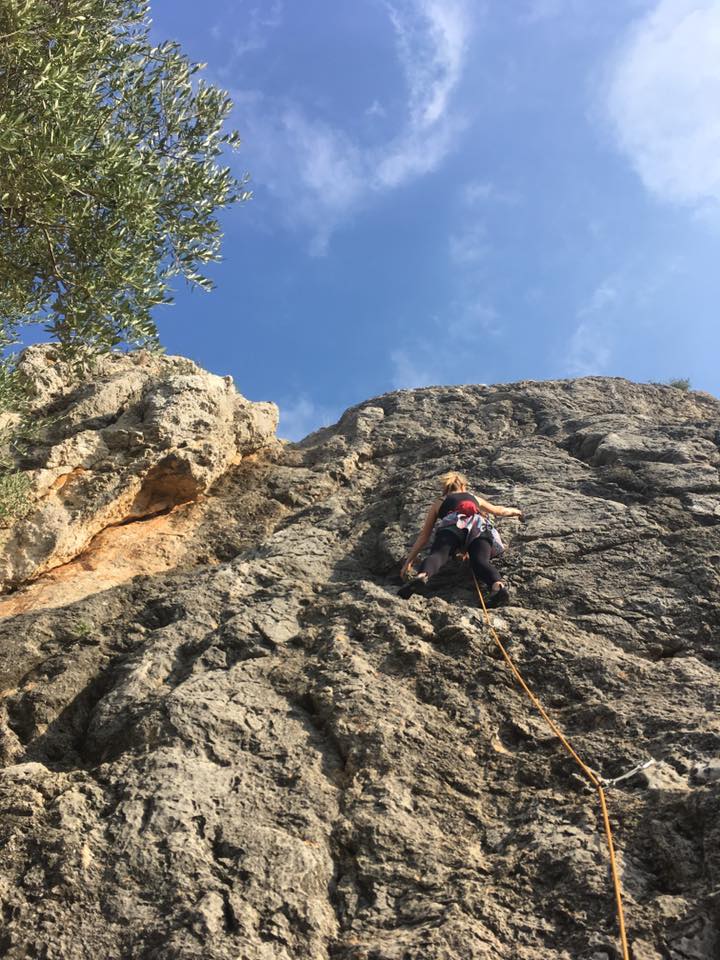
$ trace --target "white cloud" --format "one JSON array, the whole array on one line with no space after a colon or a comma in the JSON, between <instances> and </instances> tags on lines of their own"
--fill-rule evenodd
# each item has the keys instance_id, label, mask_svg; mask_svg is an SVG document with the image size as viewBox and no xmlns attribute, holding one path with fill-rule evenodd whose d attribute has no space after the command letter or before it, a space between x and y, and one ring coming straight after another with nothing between
<instances>
[{"instance_id":1,"label":"white cloud","mask_svg":"<svg viewBox=\"0 0 720 960\"><path fill-rule=\"evenodd\" d=\"M263 49L267 43L267 32L282 25L283 19L283 0L274 0L263 7L253 6L246 12L242 11L242 33L230 37L233 56L233 61L237 61L248 53ZM227 15L220 21L215 23L210 29L211 36L217 41L227 37Z\"/></svg>"},{"instance_id":2,"label":"white cloud","mask_svg":"<svg viewBox=\"0 0 720 960\"><path fill-rule=\"evenodd\" d=\"M376 98L369 107L365 111L365 116L371 118L384 118L386 115L386 110Z\"/></svg>"},{"instance_id":3,"label":"white cloud","mask_svg":"<svg viewBox=\"0 0 720 960\"><path fill-rule=\"evenodd\" d=\"M404 346L391 353L392 368L391 382L393 389L412 389L426 386L486 382L488 373L488 362L492 361L491 354L483 346L482 340L468 332L466 337L458 335L455 340L443 345L426 339L414 340L411 346Z\"/></svg>"},{"instance_id":4,"label":"white cloud","mask_svg":"<svg viewBox=\"0 0 720 960\"><path fill-rule=\"evenodd\" d=\"M481 298L470 299L461 304L457 303L453 304L455 311L455 316L448 326L451 336L455 338L456 345L466 342L481 345L488 336L497 336L501 331L500 315L496 309Z\"/></svg>"},{"instance_id":5,"label":"white cloud","mask_svg":"<svg viewBox=\"0 0 720 960\"><path fill-rule=\"evenodd\" d=\"M562 20L560 25L553 24L553 29L561 28L574 20L586 25L599 15L605 16L610 9L620 5L593 3L588 0L517 0L512 5L513 12L517 14L517 19L520 24L531 27L552 21ZM628 8L646 7L651 4L652 0L623 0L623 7Z\"/></svg>"},{"instance_id":6,"label":"white cloud","mask_svg":"<svg viewBox=\"0 0 720 960\"><path fill-rule=\"evenodd\" d=\"M518 194L505 191L488 181L473 180L466 183L458 190L457 198L460 202L463 221L448 237L448 253L451 264L458 269L465 301L474 299L472 291L477 289L478 279L478 268L486 262L492 252L492 247L486 224L479 219L490 205L516 205L521 201Z\"/></svg>"},{"instance_id":7,"label":"white cloud","mask_svg":"<svg viewBox=\"0 0 720 960\"><path fill-rule=\"evenodd\" d=\"M451 261L457 266L466 267L476 266L486 260L491 248L489 242L486 227L479 222L468 226L459 232L451 234L449 238L449 253Z\"/></svg>"},{"instance_id":8,"label":"white cloud","mask_svg":"<svg viewBox=\"0 0 720 960\"><path fill-rule=\"evenodd\" d=\"M466 300L455 300L450 303L444 316L432 318L430 334L416 337L411 329L404 345L391 353L392 370L391 379L393 388L400 389L461 382L472 383L480 382L488 371L481 365L486 361L492 340L501 330L499 312L480 298L470 297Z\"/></svg>"},{"instance_id":9,"label":"white cloud","mask_svg":"<svg viewBox=\"0 0 720 960\"><path fill-rule=\"evenodd\" d=\"M644 340L656 338L658 329L658 317L663 315L663 304L669 292L677 288L678 275L685 271L687 263L684 257L673 254L648 261L643 257L625 261L623 267L600 282L589 297L576 312L574 329L567 343L565 358L569 375L581 376L607 373L613 363L622 356L618 351L630 339L636 341L641 331Z\"/></svg>"},{"instance_id":10,"label":"white cloud","mask_svg":"<svg viewBox=\"0 0 720 960\"><path fill-rule=\"evenodd\" d=\"M613 309L617 304L619 294L616 284L611 280L606 280L597 287L587 303L577 311L577 325L570 340L567 357L571 375L577 376L596 375L605 371L612 354L612 328L614 317Z\"/></svg>"},{"instance_id":11,"label":"white cloud","mask_svg":"<svg viewBox=\"0 0 720 960\"><path fill-rule=\"evenodd\" d=\"M278 431L280 437L294 441L301 440L311 432L334 423L338 418L338 412L318 404L306 395L301 394L294 403L280 406L280 417Z\"/></svg>"},{"instance_id":12,"label":"white cloud","mask_svg":"<svg viewBox=\"0 0 720 960\"><path fill-rule=\"evenodd\" d=\"M423 132L411 126L380 150L367 153L366 158L369 162L369 179L371 188L376 191L398 187L410 180L428 174L437 168L451 150L458 134L462 131L465 122L459 117L445 117L429 131Z\"/></svg>"},{"instance_id":13,"label":"white cloud","mask_svg":"<svg viewBox=\"0 0 720 960\"><path fill-rule=\"evenodd\" d=\"M462 343L472 338L478 346L489 336L497 336L502 329L498 312L488 301L488 287L492 285L490 277L490 264L493 251L492 241L485 222L480 217L485 215L486 209L490 204L515 204L519 202L519 196L500 189L489 181L471 180L459 188L456 198L460 203L462 222L448 235L447 248L454 288L454 294L449 305L447 326L451 333L459 332L462 336Z\"/></svg>"},{"instance_id":14,"label":"white cloud","mask_svg":"<svg viewBox=\"0 0 720 960\"><path fill-rule=\"evenodd\" d=\"M470 181L462 187L462 196L465 203L469 206L475 206L490 200L496 196L496 190L495 185L488 181Z\"/></svg>"},{"instance_id":15,"label":"white cloud","mask_svg":"<svg viewBox=\"0 0 720 960\"><path fill-rule=\"evenodd\" d=\"M444 378L440 369L426 343L416 343L413 351L407 348L401 348L391 352L392 370L391 381L393 389L412 389L442 383Z\"/></svg>"},{"instance_id":16,"label":"white cloud","mask_svg":"<svg viewBox=\"0 0 720 960\"><path fill-rule=\"evenodd\" d=\"M489 204L514 205L520 204L521 196L516 192L503 189L489 181L471 180L464 184L460 191L460 197L463 204L468 207L475 208Z\"/></svg>"},{"instance_id":17,"label":"white cloud","mask_svg":"<svg viewBox=\"0 0 720 960\"><path fill-rule=\"evenodd\" d=\"M715 0L661 0L651 12L634 24L609 68L606 107L621 150L626 154L648 190L667 201L695 205L720 202L720 4Z\"/></svg>"},{"instance_id":18,"label":"white cloud","mask_svg":"<svg viewBox=\"0 0 720 960\"><path fill-rule=\"evenodd\" d=\"M306 189L312 193L314 203L318 200L328 209L343 209L351 205L363 188L363 158L360 150L347 136L327 125L317 121L310 122L301 111L290 107L281 117L281 123L285 136L294 149L298 174Z\"/></svg>"},{"instance_id":19,"label":"white cloud","mask_svg":"<svg viewBox=\"0 0 720 960\"><path fill-rule=\"evenodd\" d=\"M242 115L243 140L253 150L253 167L262 173L253 177L253 184L257 192L257 181L282 203L282 216L293 226L302 225L311 229L310 251L315 255L324 255L331 234L341 214L355 207L364 186L364 165L361 152L348 136L321 121L310 121L302 110L293 105L271 111L263 95L254 91L234 91L233 98Z\"/></svg>"},{"instance_id":20,"label":"white cloud","mask_svg":"<svg viewBox=\"0 0 720 960\"><path fill-rule=\"evenodd\" d=\"M436 124L446 113L450 96L459 79L465 56L469 26L467 14L463 4L455 0L407 0L403 3L388 2L387 7L396 32L399 54L409 88L409 104L411 127L422 130Z\"/></svg>"},{"instance_id":21,"label":"white cloud","mask_svg":"<svg viewBox=\"0 0 720 960\"><path fill-rule=\"evenodd\" d=\"M487 338L497 336L501 331L500 317L496 309L488 302L489 268L492 246L487 227L479 217L481 212L478 208L500 198L503 194L490 182L471 181L462 187L459 194L462 203L464 222L448 236L448 256L455 294L450 298L445 325L451 341L461 348L471 345L477 354ZM450 355L447 365L449 376L457 363ZM469 380L477 376L474 372Z\"/></svg>"},{"instance_id":22,"label":"white cloud","mask_svg":"<svg viewBox=\"0 0 720 960\"><path fill-rule=\"evenodd\" d=\"M311 251L322 255L336 226L367 204L369 199L435 170L454 146L464 125L462 117L451 109L451 99L462 74L470 31L467 0L405 0L385 4L396 36L398 56L405 75L407 90L404 121L396 133L383 144L366 145L348 130L319 119L299 103L274 100L255 91L231 90L240 114L237 121L253 159L258 184L265 186L281 201L284 214L292 225L310 228L312 235ZM368 115L381 115L383 108L373 102Z\"/></svg>"},{"instance_id":23,"label":"white cloud","mask_svg":"<svg viewBox=\"0 0 720 960\"><path fill-rule=\"evenodd\" d=\"M530 24L556 18L564 12L567 5L567 0L529 0L525 5L526 8L521 15L521 20L526 23Z\"/></svg>"}]
</instances>

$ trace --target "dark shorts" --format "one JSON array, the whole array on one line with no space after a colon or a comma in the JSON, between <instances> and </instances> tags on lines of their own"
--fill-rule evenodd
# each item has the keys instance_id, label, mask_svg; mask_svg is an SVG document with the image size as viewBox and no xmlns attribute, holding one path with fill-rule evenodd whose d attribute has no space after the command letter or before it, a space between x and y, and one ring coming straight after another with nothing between
<instances>
[{"instance_id":1,"label":"dark shorts","mask_svg":"<svg viewBox=\"0 0 720 960\"><path fill-rule=\"evenodd\" d=\"M467 538L467 531L454 526L443 528L437 532L431 546L431 551L447 545L454 549L465 549ZM484 540L488 542L492 545L493 541L490 531L485 531L473 538L473 542Z\"/></svg>"}]
</instances>

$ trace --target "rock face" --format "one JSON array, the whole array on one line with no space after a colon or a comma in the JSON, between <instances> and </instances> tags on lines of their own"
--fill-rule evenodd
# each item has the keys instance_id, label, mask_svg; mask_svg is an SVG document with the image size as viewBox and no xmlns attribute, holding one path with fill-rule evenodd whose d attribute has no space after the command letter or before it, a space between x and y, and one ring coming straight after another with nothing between
<instances>
[{"instance_id":1,"label":"rock face","mask_svg":"<svg viewBox=\"0 0 720 960\"><path fill-rule=\"evenodd\" d=\"M718 707L720 564L720 402L706 395L590 377L577 381L427 389L386 395L348 411L337 425L232 469L223 482L236 484L236 555L131 580L68 605L19 614L0 623L4 717L0 787L2 953L4 957L291 960L613 960L619 955L613 898L596 795L529 706L498 655L482 619L467 568L455 560L437 577L430 596L396 599L398 568L446 469L458 468L487 499L525 509L525 524L503 523L513 603L491 617L523 673L591 767L611 779L652 757L654 765L608 789L634 960L715 960L720 954L720 725ZM228 520L222 511L205 521L208 540L224 534Z\"/></svg>"},{"instance_id":2,"label":"rock face","mask_svg":"<svg viewBox=\"0 0 720 960\"><path fill-rule=\"evenodd\" d=\"M36 385L32 413L48 421L21 463L32 479L32 500L28 516L1 532L0 589L7 589L61 567L80 555L95 552L103 533L140 519L162 516L179 506L194 503L230 466L274 442L278 409L272 404L249 403L235 391L231 378L210 375L185 358L158 356L145 351L101 357L92 379L70 389L63 382L52 345L38 345L25 351L20 367ZM142 554L126 559L128 541L112 560L116 582L144 570Z\"/></svg>"}]
</instances>

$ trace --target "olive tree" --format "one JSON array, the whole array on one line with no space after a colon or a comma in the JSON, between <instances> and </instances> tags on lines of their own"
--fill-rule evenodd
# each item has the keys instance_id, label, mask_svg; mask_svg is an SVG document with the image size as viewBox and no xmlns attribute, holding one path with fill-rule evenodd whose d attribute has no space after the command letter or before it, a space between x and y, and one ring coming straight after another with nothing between
<instances>
[{"instance_id":1,"label":"olive tree","mask_svg":"<svg viewBox=\"0 0 720 960\"><path fill-rule=\"evenodd\" d=\"M156 342L158 336L149 311L169 299L168 280L175 274L203 287L211 286L202 272L203 265L219 257L220 233L216 210L248 195L220 160L223 147L237 144L237 134L223 132L223 123L232 103L225 92L192 77L201 66L189 62L175 43L151 44L147 0L0 0L0 318L5 339L15 341L21 326L38 321L67 350Z\"/></svg>"},{"instance_id":2,"label":"olive tree","mask_svg":"<svg viewBox=\"0 0 720 960\"><path fill-rule=\"evenodd\" d=\"M58 344L60 356L79 371L94 354L122 346L159 345L152 308L170 301L170 280L177 275L204 289L212 287L203 267L219 258L221 234L216 211L251 195L223 162L223 152L238 145L237 133L223 130L232 103L227 94L195 76L202 65L190 63L176 43L151 43L148 0L0 0L0 355L0 413L27 389L15 368L12 351L33 324Z\"/></svg>"}]
</instances>

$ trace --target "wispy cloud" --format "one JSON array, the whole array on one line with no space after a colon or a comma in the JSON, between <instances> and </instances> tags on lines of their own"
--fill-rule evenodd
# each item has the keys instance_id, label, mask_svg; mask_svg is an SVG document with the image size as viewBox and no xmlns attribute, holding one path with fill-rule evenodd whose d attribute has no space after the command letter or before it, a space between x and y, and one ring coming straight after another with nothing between
<instances>
[{"instance_id":1,"label":"wispy cloud","mask_svg":"<svg viewBox=\"0 0 720 960\"><path fill-rule=\"evenodd\" d=\"M468 35L468 17L463 3L453 0L407 0L401 3L389 1L386 5L396 33L400 60L404 70L409 90L410 127L419 130L426 129L437 123L446 113L451 95L459 79L465 57Z\"/></svg>"},{"instance_id":2,"label":"wispy cloud","mask_svg":"<svg viewBox=\"0 0 720 960\"><path fill-rule=\"evenodd\" d=\"M269 31L282 25L284 8L283 0L274 0L263 7L253 6L246 11L242 11L243 33L231 36L232 54L231 62L226 65L225 72L229 71L230 66L248 53L263 49L267 43L267 35ZM221 20L213 24L209 31L214 40L222 40L227 35L227 27L225 22Z\"/></svg>"},{"instance_id":3,"label":"wispy cloud","mask_svg":"<svg viewBox=\"0 0 720 960\"><path fill-rule=\"evenodd\" d=\"M372 103L365 111L365 116L371 118L384 118L386 115L386 110L380 102L375 98Z\"/></svg>"},{"instance_id":4,"label":"wispy cloud","mask_svg":"<svg viewBox=\"0 0 720 960\"><path fill-rule=\"evenodd\" d=\"M515 206L520 203L521 197L517 192L506 190L489 181L471 180L460 187L457 194L458 218L461 224L449 234L448 249L451 263L457 267L474 268L486 260L492 249L488 229L484 219L489 207L498 205L507 206Z\"/></svg>"},{"instance_id":5,"label":"wispy cloud","mask_svg":"<svg viewBox=\"0 0 720 960\"><path fill-rule=\"evenodd\" d=\"M390 358L392 367L391 382L394 389L414 388L431 385L464 382L477 383L487 375L487 370L483 365L490 352L492 340L500 331L500 318L495 308L480 297L469 296L451 301L442 317L432 317L428 328L423 324L424 333L407 337L404 344L392 351Z\"/></svg>"},{"instance_id":6,"label":"wispy cloud","mask_svg":"<svg viewBox=\"0 0 720 960\"><path fill-rule=\"evenodd\" d=\"M301 394L296 400L288 404L280 404L280 417L278 431L280 437L293 441L301 440L310 433L322 427L330 425L338 419L340 411L318 404L305 394Z\"/></svg>"},{"instance_id":7,"label":"wispy cloud","mask_svg":"<svg viewBox=\"0 0 720 960\"><path fill-rule=\"evenodd\" d=\"M458 232L452 233L449 238L449 253L451 261L456 265L466 267L474 266L484 261L490 251L487 229L482 223L471 223Z\"/></svg>"},{"instance_id":8,"label":"wispy cloud","mask_svg":"<svg viewBox=\"0 0 720 960\"><path fill-rule=\"evenodd\" d=\"M480 203L484 203L494 197L496 190L495 185L489 181L480 181L474 180L466 183L462 189L462 197L465 204L469 206L474 206Z\"/></svg>"},{"instance_id":9,"label":"wispy cloud","mask_svg":"<svg viewBox=\"0 0 720 960\"><path fill-rule=\"evenodd\" d=\"M394 389L411 389L433 385L488 382L488 362L491 356L478 339L470 338L464 343L458 339L453 343L451 339L444 345L421 337L409 345L398 348L391 353L391 384Z\"/></svg>"},{"instance_id":10,"label":"wispy cloud","mask_svg":"<svg viewBox=\"0 0 720 960\"><path fill-rule=\"evenodd\" d=\"M397 349L391 353L392 373L391 381L393 389L411 389L443 383L442 364L438 364L437 360L426 341L420 343L416 341L413 349L405 347Z\"/></svg>"},{"instance_id":11,"label":"wispy cloud","mask_svg":"<svg viewBox=\"0 0 720 960\"><path fill-rule=\"evenodd\" d=\"M567 24L572 19L581 17L585 23L597 14L604 11L604 4L589 3L585 0L516 0L512 7L519 23L530 27L562 19L563 24ZM625 0L625 6L647 6L652 0ZM558 26L553 22L553 29Z\"/></svg>"},{"instance_id":12,"label":"wispy cloud","mask_svg":"<svg viewBox=\"0 0 720 960\"><path fill-rule=\"evenodd\" d=\"M461 302L454 302L454 316L449 325L449 330L456 345L479 346L487 342L488 337L495 336L501 332L502 328L500 316L497 310L492 306L480 295L468 298Z\"/></svg>"},{"instance_id":13,"label":"wispy cloud","mask_svg":"<svg viewBox=\"0 0 720 960\"><path fill-rule=\"evenodd\" d=\"M661 0L652 11L633 25L608 68L606 108L620 148L627 156L648 190L664 200L693 206L720 202L720 7L717 0Z\"/></svg>"},{"instance_id":14,"label":"wispy cloud","mask_svg":"<svg viewBox=\"0 0 720 960\"><path fill-rule=\"evenodd\" d=\"M484 180L471 180L464 184L461 189L460 194L463 205L470 208L476 208L490 204L496 204L514 206L520 203L521 197L519 193L513 190L507 190L490 181Z\"/></svg>"},{"instance_id":15,"label":"wispy cloud","mask_svg":"<svg viewBox=\"0 0 720 960\"><path fill-rule=\"evenodd\" d=\"M269 188L279 201L290 224L311 230L311 252L323 254L335 229L376 196L399 187L436 169L456 144L465 123L460 113L452 108L452 99L463 71L471 28L467 0L405 0L385 4L406 83L405 118L398 130L382 144L364 143L349 123L345 128L321 119L306 105L293 101L273 99L255 91L231 90L238 106L239 122L247 148L256 158L257 182ZM366 113L371 116L382 116L383 106L375 101Z\"/></svg>"},{"instance_id":16,"label":"wispy cloud","mask_svg":"<svg viewBox=\"0 0 720 960\"><path fill-rule=\"evenodd\" d=\"M670 293L676 289L678 280L687 268L686 257L673 254L647 259L643 257L627 260L622 268L602 279L576 311L574 319L575 326L568 341L564 357L568 374L578 376L603 374L611 370L619 358L626 362L626 344L629 338L636 337L641 333L644 339L651 340L657 336L659 316Z\"/></svg>"},{"instance_id":17,"label":"wispy cloud","mask_svg":"<svg viewBox=\"0 0 720 960\"><path fill-rule=\"evenodd\" d=\"M610 278L602 282L593 292L588 301L577 312L575 329L570 340L567 358L571 375L580 376L601 374L605 371L612 354L612 325L615 319L614 310L618 301L619 293L615 280Z\"/></svg>"},{"instance_id":18,"label":"wispy cloud","mask_svg":"<svg viewBox=\"0 0 720 960\"><path fill-rule=\"evenodd\" d=\"M492 222L488 208L494 205L515 205L521 201L518 194L502 189L490 181L472 180L460 186L455 196L455 214L458 225L449 233L447 241L448 276L452 283L452 292L443 322L451 340L461 349L471 347L477 357L490 338L496 337L503 331L500 314L491 301L493 244L488 222ZM477 376L474 363L458 374L457 352L451 350L446 362L438 360L440 370L445 370L445 379L454 375L466 380ZM460 367L466 366L461 359Z\"/></svg>"},{"instance_id":19,"label":"wispy cloud","mask_svg":"<svg viewBox=\"0 0 720 960\"><path fill-rule=\"evenodd\" d=\"M521 9L520 17L521 21L530 24L556 18L564 12L567 5L567 0L524 0Z\"/></svg>"}]
</instances>

